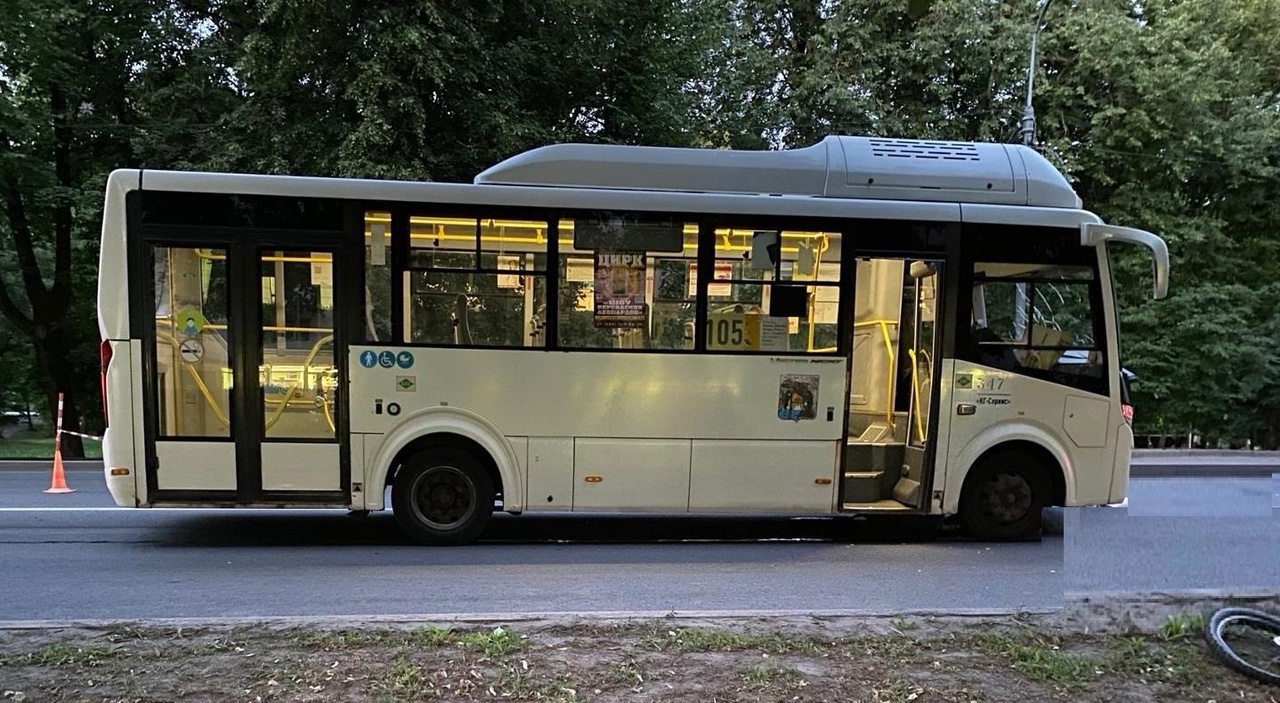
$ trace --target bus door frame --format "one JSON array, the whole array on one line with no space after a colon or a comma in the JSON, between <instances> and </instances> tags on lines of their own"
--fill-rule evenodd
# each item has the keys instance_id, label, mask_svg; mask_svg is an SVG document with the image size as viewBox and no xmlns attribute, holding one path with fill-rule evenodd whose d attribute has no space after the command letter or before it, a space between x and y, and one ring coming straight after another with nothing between
<instances>
[{"instance_id":1,"label":"bus door frame","mask_svg":"<svg viewBox=\"0 0 1280 703\"><path fill-rule=\"evenodd\" d=\"M912 260L935 260L943 263L942 277L935 289L939 298L935 312L937 342L932 367L933 381L929 395L930 410L927 426L927 440L921 471L920 505L908 506L913 512L934 513L941 511L941 495L934 490L941 487L934 478L946 461L946 428L941 423L941 416L946 414L941 406L942 398L949 397L950 377L943 374L946 361L954 358L956 334L956 304L960 281L961 224L957 221L873 220L855 220L843 228L841 315L848 338L846 395L852 387L852 374L859 372L854 367L852 338L855 320L857 283L857 261L861 258L880 258L901 259L908 264ZM848 441L848 396L842 400L846 416L845 436L839 448L841 476L846 466ZM844 506L844 481L840 480L836 506Z\"/></svg>"},{"instance_id":2,"label":"bus door frame","mask_svg":"<svg viewBox=\"0 0 1280 703\"><path fill-rule=\"evenodd\" d=\"M151 504L278 505L350 506L351 502L351 445L348 407L345 390L348 382L347 355L352 325L360 321L349 305L338 304L359 288L364 253L351 245L359 240L346 231L282 230L270 228L153 225L129 228L129 269L143 285L131 285L131 336L142 340L143 447L146 460L147 503ZM231 430L226 441L235 443L236 485L234 490L159 489L158 484L159 461L156 449L159 421L156 381L156 301L151 276L138 276L152 271L150 254L156 247L219 248L227 250L228 334L234 387L229 397ZM333 343L340 401L335 404L335 438L339 459L338 490L267 491L262 488L261 446L265 436L260 378L256 367L261 360L262 289L260 271L262 252L274 249L328 252L333 255L334 296Z\"/></svg>"}]
</instances>

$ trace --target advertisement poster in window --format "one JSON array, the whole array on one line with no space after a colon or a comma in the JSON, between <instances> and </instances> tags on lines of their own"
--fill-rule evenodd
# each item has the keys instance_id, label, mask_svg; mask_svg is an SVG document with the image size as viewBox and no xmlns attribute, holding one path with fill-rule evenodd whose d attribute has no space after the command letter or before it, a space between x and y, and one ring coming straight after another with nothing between
<instances>
[{"instance_id":1,"label":"advertisement poster in window","mask_svg":"<svg viewBox=\"0 0 1280 703\"><path fill-rule=\"evenodd\" d=\"M505 289L520 289L522 285L520 273L513 273L520 271L521 265L520 257L508 255L497 255L498 270L514 272L510 274L499 274L497 278L497 287Z\"/></svg>"},{"instance_id":2,"label":"advertisement poster in window","mask_svg":"<svg viewBox=\"0 0 1280 703\"><path fill-rule=\"evenodd\" d=\"M594 286L594 323L596 327L627 328L644 328L647 323L647 306L645 300L646 268L646 254L642 252L597 251L595 255Z\"/></svg>"},{"instance_id":3,"label":"advertisement poster in window","mask_svg":"<svg viewBox=\"0 0 1280 703\"><path fill-rule=\"evenodd\" d=\"M733 278L733 262L725 261L717 261L714 266L713 281L727 281ZM727 298L732 297L732 284L712 282L708 286L708 296L718 298ZM697 298L698 268L696 263L690 263L687 294L689 298Z\"/></svg>"}]
</instances>

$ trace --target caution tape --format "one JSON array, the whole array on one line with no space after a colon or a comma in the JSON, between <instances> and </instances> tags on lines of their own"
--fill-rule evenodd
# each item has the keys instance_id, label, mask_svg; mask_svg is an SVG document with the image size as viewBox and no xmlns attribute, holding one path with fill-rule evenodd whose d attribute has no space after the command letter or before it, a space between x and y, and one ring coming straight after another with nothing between
<instances>
[{"instance_id":1,"label":"caution tape","mask_svg":"<svg viewBox=\"0 0 1280 703\"><path fill-rule=\"evenodd\" d=\"M82 437L85 439L95 439L101 442L102 438L91 434L84 434L63 429L63 394L58 393L58 424L54 430L54 453L58 453L58 444L63 439L63 434L73 434L77 437Z\"/></svg>"},{"instance_id":2,"label":"caution tape","mask_svg":"<svg viewBox=\"0 0 1280 703\"><path fill-rule=\"evenodd\" d=\"M63 430L61 429L57 431L61 434L67 434L72 435L83 438L90 439L98 441L102 441L102 437L86 434L76 432L68 430Z\"/></svg>"}]
</instances>

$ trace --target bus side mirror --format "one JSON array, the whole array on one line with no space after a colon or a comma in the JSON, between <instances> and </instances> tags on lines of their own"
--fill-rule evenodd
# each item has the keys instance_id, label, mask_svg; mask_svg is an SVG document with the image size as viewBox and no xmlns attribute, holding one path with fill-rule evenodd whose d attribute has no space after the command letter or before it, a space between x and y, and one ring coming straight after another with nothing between
<instances>
[{"instance_id":1,"label":"bus side mirror","mask_svg":"<svg viewBox=\"0 0 1280 703\"><path fill-rule=\"evenodd\" d=\"M1167 297L1170 265L1167 244L1157 235L1142 230L1098 223L1083 223L1081 227L1081 245L1086 246L1098 246L1109 240L1139 245L1149 249L1152 256L1154 271L1153 299L1162 299Z\"/></svg>"}]
</instances>

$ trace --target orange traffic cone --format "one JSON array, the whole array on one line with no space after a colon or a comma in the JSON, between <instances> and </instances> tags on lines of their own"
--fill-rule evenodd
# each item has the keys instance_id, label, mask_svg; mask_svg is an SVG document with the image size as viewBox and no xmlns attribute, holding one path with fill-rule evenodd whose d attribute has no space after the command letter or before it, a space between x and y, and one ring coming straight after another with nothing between
<instances>
[{"instance_id":1,"label":"orange traffic cone","mask_svg":"<svg viewBox=\"0 0 1280 703\"><path fill-rule=\"evenodd\" d=\"M60 447L55 446L55 451L53 467L52 482L51 487L43 492L48 493L67 493L74 492L74 489L69 488L66 483L64 469L60 452Z\"/></svg>"}]
</instances>

